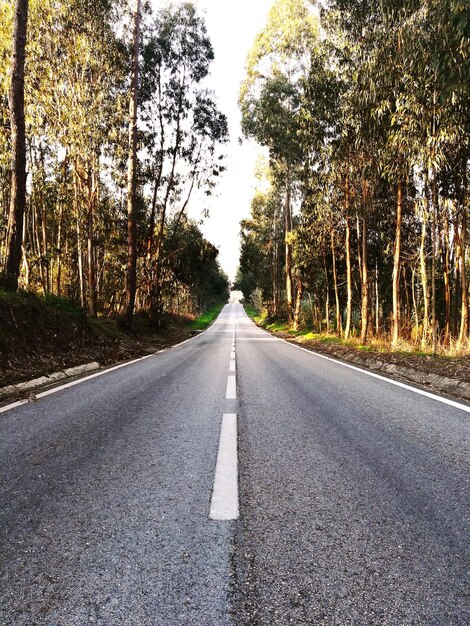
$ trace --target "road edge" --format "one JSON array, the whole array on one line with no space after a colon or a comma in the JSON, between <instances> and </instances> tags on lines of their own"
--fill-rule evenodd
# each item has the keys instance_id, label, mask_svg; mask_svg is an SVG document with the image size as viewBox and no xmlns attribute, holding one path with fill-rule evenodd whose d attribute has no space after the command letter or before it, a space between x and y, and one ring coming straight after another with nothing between
<instances>
[{"instance_id":1,"label":"road edge","mask_svg":"<svg viewBox=\"0 0 470 626\"><path fill-rule=\"evenodd\" d=\"M470 401L470 383L463 381L434 374L428 374L416 369L392 364L384 363L370 356L367 360L360 358L341 358L335 355L326 355L311 348L307 345L303 345L293 339L289 341L274 331L269 331L258 324L244 311L247 317L255 327L287 344L310 353L327 360L333 361L385 380L394 381L398 377L421 387L445 394L457 400Z\"/></svg>"},{"instance_id":2,"label":"road edge","mask_svg":"<svg viewBox=\"0 0 470 626\"><path fill-rule=\"evenodd\" d=\"M61 389L113 371L131 365L188 343L201 336L209 330L217 320L225 307L225 305L219 314L203 331L197 332L194 336L150 354L126 361L104 366L95 361L70 368L27 381L0 388L0 414L36 398L35 392L43 390L45 395ZM72 381L58 387L54 385L64 381ZM13 399L13 403L7 404Z\"/></svg>"}]
</instances>

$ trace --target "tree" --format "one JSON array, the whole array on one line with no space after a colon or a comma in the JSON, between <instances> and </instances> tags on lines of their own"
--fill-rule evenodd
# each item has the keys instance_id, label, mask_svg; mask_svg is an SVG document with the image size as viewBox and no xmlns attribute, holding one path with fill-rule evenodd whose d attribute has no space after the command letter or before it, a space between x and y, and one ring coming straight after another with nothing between
<instances>
[{"instance_id":1,"label":"tree","mask_svg":"<svg viewBox=\"0 0 470 626\"><path fill-rule=\"evenodd\" d=\"M226 117L218 110L212 93L203 86L203 82L208 73L214 55L204 22L190 2L177 7L169 7L160 11L154 24L154 31L145 46L143 56L142 95L143 117L149 129L145 138L148 151L148 163L149 181L153 188L150 214L148 219L146 249L147 253L146 264L149 302L153 317L158 324L162 313L162 249L169 218L176 216L176 226L183 217L195 190L199 189L207 195L211 195L216 179L224 169L220 146L227 142L228 130Z\"/></svg>"},{"instance_id":2,"label":"tree","mask_svg":"<svg viewBox=\"0 0 470 626\"><path fill-rule=\"evenodd\" d=\"M136 221L137 167L137 127L139 84L139 60L141 5L141 0L135 0L134 19L134 29L132 53L130 98L129 103L129 145L128 168L127 201L128 223L128 249L125 321L130 324L133 316L137 286L137 225Z\"/></svg>"},{"instance_id":3,"label":"tree","mask_svg":"<svg viewBox=\"0 0 470 626\"><path fill-rule=\"evenodd\" d=\"M294 298L291 237L292 225L292 201L298 169L302 161L301 146L297 139L299 128L298 116L305 80L309 72L311 52L318 44L318 22L303 0L277 0L270 11L265 29L258 35L247 59L247 77L242 86L240 94L240 105L242 113L242 125L245 135L254 137L270 150L270 156L284 182L285 204L284 210L286 294L288 319L292 319Z\"/></svg>"},{"instance_id":4,"label":"tree","mask_svg":"<svg viewBox=\"0 0 470 626\"><path fill-rule=\"evenodd\" d=\"M9 101L11 120L12 169L10 210L7 237L7 253L5 267L5 279L6 285L14 290L18 288L21 258L21 249L23 234L23 227L26 199L26 139L24 101L25 65L28 12L28 0L16 0L13 36L13 44L11 66L11 84L9 96Z\"/></svg>"}]
</instances>

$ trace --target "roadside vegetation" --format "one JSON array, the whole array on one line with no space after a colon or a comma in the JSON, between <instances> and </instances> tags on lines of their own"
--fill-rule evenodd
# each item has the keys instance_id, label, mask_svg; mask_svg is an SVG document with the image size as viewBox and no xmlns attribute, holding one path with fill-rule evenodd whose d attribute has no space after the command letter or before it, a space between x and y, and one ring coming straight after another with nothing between
<instances>
[{"instance_id":1,"label":"roadside vegetation","mask_svg":"<svg viewBox=\"0 0 470 626\"><path fill-rule=\"evenodd\" d=\"M139 0L0 0L0 340L1 362L0 385L94 360L106 364L147 353L187 338L193 330L206 327L229 296L229 281L218 263L218 250L202 236L201 221L188 219L188 209L197 197L202 220L207 213L204 198L209 198L224 167L224 145L228 139L227 122L205 82L214 56L203 18L190 2L157 9Z\"/></svg>"},{"instance_id":2,"label":"roadside vegetation","mask_svg":"<svg viewBox=\"0 0 470 626\"><path fill-rule=\"evenodd\" d=\"M191 330L198 331L204 330L208 327L213 323L220 313L225 303L220 303L207 311L203 314L198 317L192 322L190 326Z\"/></svg>"},{"instance_id":3,"label":"roadside vegetation","mask_svg":"<svg viewBox=\"0 0 470 626\"><path fill-rule=\"evenodd\" d=\"M135 312L146 313L156 329L163 329L167 314L195 316L228 298L228 280L219 267L217 250L201 233L199 221L188 219L188 208L197 201L202 220L208 211L205 203L224 168L224 145L228 138L227 122L205 82L214 56L203 18L192 3L179 3L158 9L138 0L0 0L0 265L0 283L11 292L19 289L46 296L63 297L95 317L118 318L131 329Z\"/></svg>"},{"instance_id":4,"label":"roadside vegetation","mask_svg":"<svg viewBox=\"0 0 470 626\"><path fill-rule=\"evenodd\" d=\"M160 331L156 333L155 326L147 313L143 312L136 314L131 331L117 319L94 316L78 305L54 295L43 296L24 291L13 292L0 290L0 387L34 378L88 362L98 361L102 366L138 357L178 343L190 337L195 331L204 329L215 319L223 305L215 305L197 317L173 313L166 313Z\"/></svg>"},{"instance_id":5,"label":"roadside vegetation","mask_svg":"<svg viewBox=\"0 0 470 626\"><path fill-rule=\"evenodd\" d=\"M241 223L242 248L236 286L272 329L314 338L321 343L340 342L357 349L457 356L469 354L469 280L468 241L470 130L470 9L467 3L445 0L416 1L328 0L315 12L307 0L275 0L264 30L258 34L247 60L247 74L239 95L244 133L268 149L269 158L258 164L259 189L252 199L251 216Z\"/></svg>"}]
</instances>

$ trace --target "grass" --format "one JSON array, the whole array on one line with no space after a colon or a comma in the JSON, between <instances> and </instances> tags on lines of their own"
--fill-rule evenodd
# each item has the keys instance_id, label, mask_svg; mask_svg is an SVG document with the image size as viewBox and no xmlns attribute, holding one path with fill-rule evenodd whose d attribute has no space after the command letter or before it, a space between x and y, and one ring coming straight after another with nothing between
<instances>
[{"instance_id":1,"label":"grass","mask_svg":"<svg viewBox=\"0 0 470 626\"><path fill-rule=\"evenodd\" d=\"M339 345L355 349L363 352L394 353L399 355L424 358L431 357L451 360L470 354L470 345L458 347L455 340L448 347L438 346L437 353L433 355L431 347L423 350L420 344L409 340L401 339L399 345L392 350L389 338L385 336L370 336L366 344L362 343L358 336L352 336L347 340L340 338L335 334L318 333L309 328L296 331L284 321L270 319L262 315L250 304L244 304L245 311L256 323L271 332L287 333L300 342L313 341L328 345Z\"/></svg>"},{"instance_id":2,"label":"grass","mask_svg":"<svg viewBox=\"0 0 470 626\"><path fill-rule=\"evenodd\" d=\"M197 331L205 330L217 317L220 313L224 305L225 304L218 304L207 311L200 316L193 320L189 326L190 330Z\"/></svg>"}]
</instances>

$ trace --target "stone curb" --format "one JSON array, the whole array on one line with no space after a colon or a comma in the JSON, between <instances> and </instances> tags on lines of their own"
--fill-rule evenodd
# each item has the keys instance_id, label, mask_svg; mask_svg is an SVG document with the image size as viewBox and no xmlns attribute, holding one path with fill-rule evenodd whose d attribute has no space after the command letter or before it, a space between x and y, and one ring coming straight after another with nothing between
<instances>
[{"instance_id":1,"label":"stone curb","mask_svg":"<svg viewBox=\"0 0 470 626\"><path fill-rule=\"evenodd\" d=\"M102 366L97 362L92 362L90 363L70 368L28 381L14 385L11 385L0 388L0 400L5 400L12 397L18 397L26 392L31 392L46 385L53 384L62 380L85 374L86 373L98 370Z\"/></svg>"}]
</instances>

